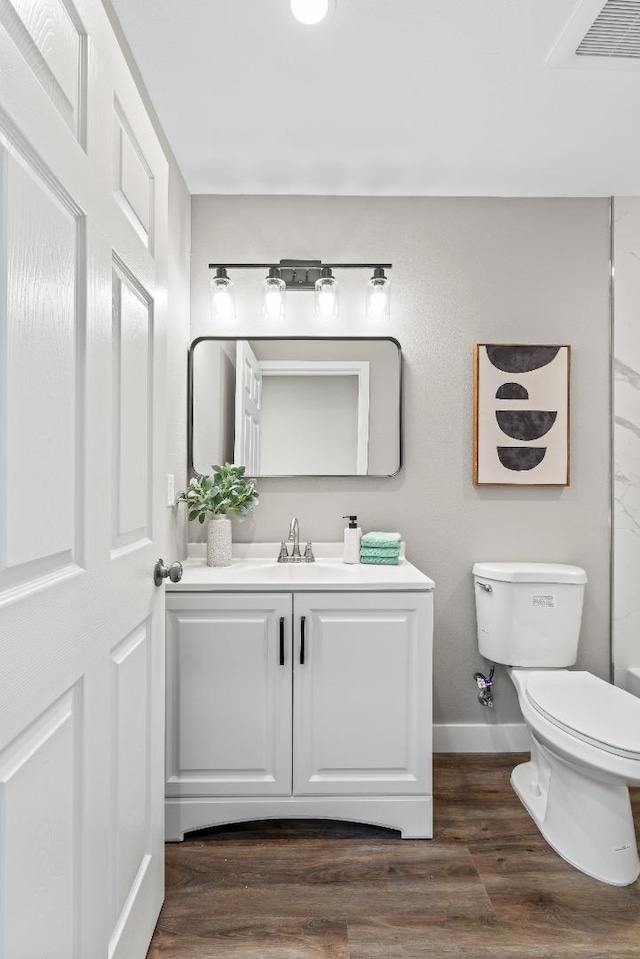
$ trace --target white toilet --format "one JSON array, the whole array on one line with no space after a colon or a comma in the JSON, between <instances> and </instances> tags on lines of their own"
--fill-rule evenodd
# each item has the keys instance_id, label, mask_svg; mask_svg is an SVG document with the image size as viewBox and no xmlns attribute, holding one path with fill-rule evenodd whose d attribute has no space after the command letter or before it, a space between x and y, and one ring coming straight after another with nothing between
<instances>
[{"instance_id":1,"label":"white toilet","mask_svg":"<svg viewBox=\"0 0 640 959\"><path fill-rule=\"evenodd\" d=\"M584 671L565 669L576 662L586 573L578 567L552 563L476 563L473 568L479 651L489 661L507 665L532 740L530 761L514 768L511 778L512 786L551 847L578 870L612 885L627 885L637 880L640 870L628 785L640 785L640 699Z\"/></svg>"}]
</instances>

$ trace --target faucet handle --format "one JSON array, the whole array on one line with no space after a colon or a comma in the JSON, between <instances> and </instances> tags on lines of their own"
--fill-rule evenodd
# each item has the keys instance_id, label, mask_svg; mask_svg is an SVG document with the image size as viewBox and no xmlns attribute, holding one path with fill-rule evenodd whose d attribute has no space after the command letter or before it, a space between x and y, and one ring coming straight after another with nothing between
<instances>
[{"instance_id":1,"label":"faucet handle","mask_svg":"<svg viewBox=\"0 0 640 959\"><path fill-rule=\"evenodd\" d=\"M307 541L304 553L304 560L309 563L315 562L315 559L312 548L312 543L309 541Z\"/></svg>"},{"instance_id":2,"label":"faucet handle","mask_svg":"<svg viewBox=\"0 0 640 959\"><path fill-rule=\"evenodd\" d=\"M279 553L277 560L278 563L284 563L288 562L288 553L286 543L282 540Z\"/></svg>"}]
</instances>

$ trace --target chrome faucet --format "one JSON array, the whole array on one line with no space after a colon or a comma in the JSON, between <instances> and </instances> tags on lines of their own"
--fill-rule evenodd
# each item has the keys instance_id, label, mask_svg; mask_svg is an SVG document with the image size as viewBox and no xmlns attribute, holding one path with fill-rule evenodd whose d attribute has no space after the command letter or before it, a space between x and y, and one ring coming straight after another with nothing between
<instances>
[{"instance_id":1,"label":"chrome faucet","mask_svg":"<svg viewBox=\"0 0 640 959\"><path fill-rule=\"evenodd\" d=\"M311 542L307 542L305 549L304 556L301 555L299 537L299 523L297 517L293 517L290 523L288 538L286 542L282 541L278 558L278 563L288 563L315 562ZM287 547L287 542L293 544L291 551L290 553Z\"/></svg>"},{"instance_id":2,"label":"chrome faucet","mask_svg":"<svg viewBox=\"0 0 640 959\"><path fill-rule=\"evenodd\" d=\"M297 517L293 517L290 523L288 538L289 543L293 542L293 548L288 561L297 562L302 561L299 544L299 523Z\"/></svg>"}]
</instances>

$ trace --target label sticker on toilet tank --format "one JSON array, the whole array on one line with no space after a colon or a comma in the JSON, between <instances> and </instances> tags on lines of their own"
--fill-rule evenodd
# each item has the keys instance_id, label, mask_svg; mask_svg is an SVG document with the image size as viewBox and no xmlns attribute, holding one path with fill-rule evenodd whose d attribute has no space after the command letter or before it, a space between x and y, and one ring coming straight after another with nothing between
<instances>
[{"instance_id":1,"label":"label sticker on toilet tank","mask_svg":"<svg viewBox=\"0 0 640 959\"><path fill-rule=\"evenodd\" d=\"M532 600L532 606L535 608L555 608L555 595L533 595Z\"/></svg>"}]
</instances>

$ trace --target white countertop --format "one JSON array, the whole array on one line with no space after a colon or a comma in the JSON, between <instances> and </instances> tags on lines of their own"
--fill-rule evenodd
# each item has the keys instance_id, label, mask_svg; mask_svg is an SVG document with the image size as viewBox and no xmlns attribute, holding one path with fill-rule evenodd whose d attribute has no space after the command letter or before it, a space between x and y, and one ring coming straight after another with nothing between
<instances>
[{"instance_id":1,"label":"white countertop","mask_svg":"<svg viewBox=\"0 0 640 959\"><path fill-rule=\"evenodd\" d=\"M204 544L189 544L190 557L183 563L184 571L182 579L177 585L167 581L167 592L206 591L262 590L349 591L370 590L429 591L434 589L434 582L404 558L397 566L360 564L348 565L343 563L341 556L342 544L326 543L313 544L316 563L277 563L280 543L234 544L234 557L231 567L210 567L206 565Z\"/></svg>"}]
</instances>

